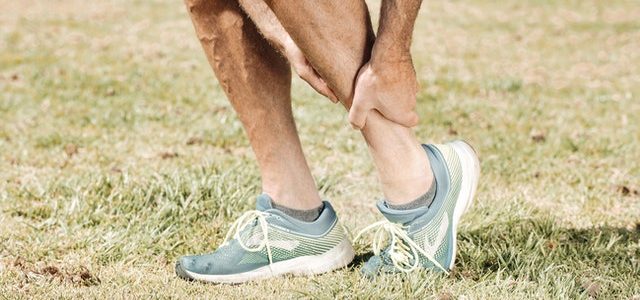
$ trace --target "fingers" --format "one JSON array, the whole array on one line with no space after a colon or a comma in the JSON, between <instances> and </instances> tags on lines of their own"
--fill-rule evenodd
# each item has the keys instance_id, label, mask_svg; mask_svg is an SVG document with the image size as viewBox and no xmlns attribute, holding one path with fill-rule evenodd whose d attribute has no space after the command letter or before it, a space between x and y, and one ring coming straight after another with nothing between
<instances>
[{"instance_id":1,"label":"fingers","mask_svg":"<svg viewBox=\"0 0 640 300\"><path fill-rule=\"evenodd\" d=\"M349 121L353 127L357 129L362 130L366 124L366 118L369 111L370 107L365 104L366 102L361 101L355 96L353 103L349 111Z\"/></svg>"},{"instance_id":2,"label":"fingers","mask_svg":"<svg viewBox=\"0 0 640 300\"><path fill-rule=\"evenodd\" d=\"M366 124L366 119L368 114L370 110L375 109L371 107L366 106L359 101L354 101L353 105L349 112L349 120L352 126L357 129L362 130ZM386 113L378 109L382 116L391 121L398 124L409 128L417 126L419 121L419 117L417 113L413 110L400 113Z\"/></svg>"},{"instance_id":3,"label":"fingers","mask_svg":"<svg viewBox=\"0 0 640 300\"><path fill-rule=\"evenodd\" d=\"M338 102L338 98L337 97L334 93L329 87L326 83L317 72L316 70L312 68L313 72L313 76L319 81L318 85L316 89L317 91L330 99L333 103L337 103Z\"/></svg>"},{"instance_id":4,"label":"fingers","mask_svg":"<svg viewBox=\"0 0 640 300\"><path fill-rule=\"evenodd\" d=\"M419 120L418 114L415 111L415 105L412 105L408 107L400 107L396 106L390 107L386 106L382 107L375 107L385 118L400 125L407 127L413 127L417 125Z\"/></svg>"},{"instance_id":5,"label":"fingers","mask_svg":"<svg viewBox=\"0 0 640 300\"><path fill-rule=\"evenodd\" d=\"M320 76L311 66L307 65L304 69L299 72L299 76L309 84L313 88L319 93L325 96L330 99L333 103L337 103L338 99L337 97L322 78Z\"/></svg>"},{"instance_id":6,"label":"fingers","mask_svg":"<svg viewBox=\"0 0 640 300\"><path fill-rule=\"evenodd\" d=\"M394 122L406 127L413 127L417 125L419 120L419 118L416 112L412 110L411 111L405 112L399 115L393 115L389 116L382 114L388 119Z\"/></svg>"}]
</instances>

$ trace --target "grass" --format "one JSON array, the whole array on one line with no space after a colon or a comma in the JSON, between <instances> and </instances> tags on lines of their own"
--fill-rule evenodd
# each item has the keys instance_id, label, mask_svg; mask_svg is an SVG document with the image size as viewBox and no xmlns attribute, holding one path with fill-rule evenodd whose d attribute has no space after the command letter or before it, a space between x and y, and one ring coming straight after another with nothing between
<instances>
[{"instance_id":1,"label":"grass","mask_svg":"<svg viewBox=\"0 0 640 300\"><path fill-rule=\"evenodd\" d=\"M428 273L383 277L371 283L358 276L359 265L370 254L366 244L357 244L358 259L348 269L309 278L288 277L236 286L221 286L183 282L173 274L173 261L180 255L211 250L220 243L232 219L251 207L260 187L257 169L240 125L212 75L180 1L0 1L0 150L0 298L409 298L565 298L638 299L640 295L640 59L640 7L633 0L595 1L425 1L417 26L413 51L422 88L419 98L420 125L415 130L423 141L470 140L481 154L483 175L475 205L460 225L458 263L449 277ZM323 196L332 200L347 227L354 231L380 218L373 201L381 194L362 138L349 127L343 110L316 95L297 79L294 83L294 108L303 144Z\"/></svg>"}]
</instances>

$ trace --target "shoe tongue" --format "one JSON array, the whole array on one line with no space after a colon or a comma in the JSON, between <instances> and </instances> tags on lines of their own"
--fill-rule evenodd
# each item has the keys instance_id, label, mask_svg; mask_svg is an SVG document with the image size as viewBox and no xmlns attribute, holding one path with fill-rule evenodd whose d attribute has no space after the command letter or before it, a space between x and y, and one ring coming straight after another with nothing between
<instances>
[{"instance_id":1,"label":"shoe tongue","mask_svg":"<svg viewBox=\"0 0 640 300\"><path fill-rule=\"evenodd\" d=\"M265 211L273 208L272 203L272 199L267 194L263 193L257 197L256 206L256 210L261 211Z\"/></svg>"},{"instance_id":2,"label":"shoe tongue","mask_svg":"<svg viewBox=\"0 0 640 300\"><path fill-rule=\"evenodd\" d=\"M427 212L429 208L427 206L408 210L398 210L390 208L387 206L384 200L380 200L377 204L377 207L386 219L394 223L398 223L406 225Z\"/></svg>"}]
</instances>

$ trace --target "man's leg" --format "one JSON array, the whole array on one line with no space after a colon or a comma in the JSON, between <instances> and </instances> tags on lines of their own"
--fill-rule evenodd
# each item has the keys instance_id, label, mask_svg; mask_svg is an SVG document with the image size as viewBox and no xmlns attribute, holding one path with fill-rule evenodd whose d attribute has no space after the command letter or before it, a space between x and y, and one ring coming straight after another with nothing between
<instances>
[{"instance_id":1,"label":"man's leg","mask_svg":"<svg viewBox=\"0 0 640 300\"><path fill-rule=\"evenodd\" d=\"M221 283L238 283L286 274L318 274L346 266L354 257L353 248L342 227L338 225L336 213L329 202L320 202L316 187L303 155L292 116L290 100L290 69L286 61L260 36L255 26L240 9L236 0L185 0L198 34L208 58L222 86L244 125L260 165L264 194L257 198L256 209L245 213L232 225L225 241L216 251L200 255L183 256L176 262L175 271L178 276L185 279ZM314 212L314 218L308 220Z\"/></svg>"},{"instance_id":2,"label":"man's leg","mask_svg":"<svg viewBox=\"0 0 640 300\"><path fill-rule=\"evenodd\" d=\"M366 262L360 271L366 276L374 276L380 273L408 272L419 268L447 272L454 266L456 252L456 232L460 219L473 198L479 175L479 163L476 154L468 144L458 141L441 145L428 145L421 147L410 129L389 121L377 112L368 116L366 124L362 131L371 152L382 182L382 188L389 202L378 202L377 207L388 220L368 226L365 230L387 231L393 241L382 252L376 240L375 255ZM312 64L346 106L351 106L345 99L350 99L357 72L368 59L372 44L371 29L366 7L363 0L287 1L272 0L269 4L284 26Z\"/></svg>"},{"instance_id":3,"label":"man's leg","mask_svg":"<svg viewBox=\"0 0 640 300\"><path fill-rule=\"evenodd\" d=\"M280 1L266 0L268 4L310 62L346 107L350 107L354 83L360 67L368 61L374 40L374 36L367 8L364 0L314 1ZM410 128L402 126L388 120L378 113L373 113L368 118L362 133L367 142L381 181L384 194L390 204L399 205L410 202L424 194L432 185L433 177L427 156Z\"/></svg>"},{"instance_id":4,"label":"man's leg","mask_svg":"<svg viewBox=\"0 0 640 300\"><path fill-rule=\"evenodd\" d=\"M274 50L258 32L254 24L248 19L235 0L185 0L199 39L219 81L240 119L246 131L260 167L263 191L274 199L275 203L294 209L304 210L319 207L321 203L314 180L311 175L301 147L292 115L290 94L291 76L290 67L284 58Z\"/></svg>"}]
</instances>

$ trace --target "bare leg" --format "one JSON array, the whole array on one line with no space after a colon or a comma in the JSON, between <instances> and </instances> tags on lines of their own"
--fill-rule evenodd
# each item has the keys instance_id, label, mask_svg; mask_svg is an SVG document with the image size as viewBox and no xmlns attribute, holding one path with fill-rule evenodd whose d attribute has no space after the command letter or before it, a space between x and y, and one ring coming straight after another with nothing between
<instances>
[{"instance_id":1,"label":"bare leg","mask_svg":"<svg viewBox=\"0 0 640 300\"><path fill-rule=\"evenodd\" d=\"M336 0L314 1L283 0L279 1L266 0L285 28L313 66L324 79L346 107L350 107L355 78L361 66L368 61L374 40L374 36L367 8L364 0ZM388 120L378 113L372 113L362 131L379 174L383 191L389 202L393 204L407 203L425 193L432 183L433 178L427 157L411 129L397 124Z\"/></svg>"},{"instance_id":2,"label":"bare leg","mask_svg":"<svg viewBox=\"0 0 640 300\"><path fill-rule=\"evenodd\" d=\"M276 52L258 32L255 26L240 8L236 0L185 0L197 34L201 42L207 57L221 85L243 124L258 161L262 178L262 189L279 204L295 209L311 209L321 205L317 189L302 151L292 114L290 94L291 82L291 70L285 59Z\"/></svg>"}]
</instances>

